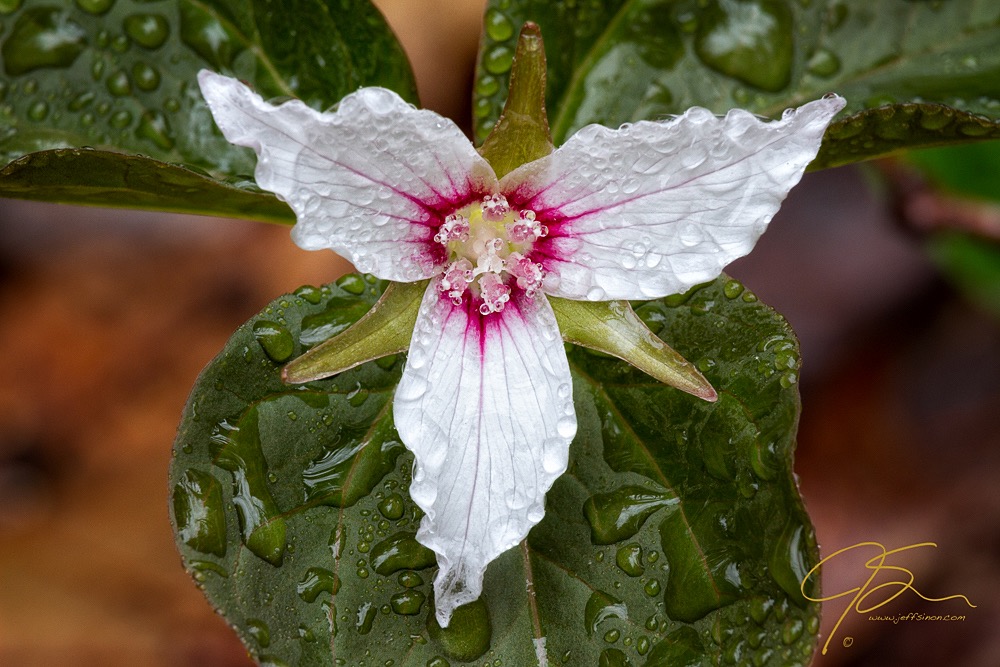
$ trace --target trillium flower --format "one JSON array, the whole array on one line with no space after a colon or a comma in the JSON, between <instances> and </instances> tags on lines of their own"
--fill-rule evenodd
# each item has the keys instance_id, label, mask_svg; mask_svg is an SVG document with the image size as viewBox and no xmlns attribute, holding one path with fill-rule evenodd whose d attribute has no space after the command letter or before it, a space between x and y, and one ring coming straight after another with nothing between
<instances>
[{"instance_id":1,"label":"trillium flower","mask_svg":"<svg viewBox=\"0 0 1000 667\"><path fill-rule=\"evenodd\" d=\"M453 122L427 110L418 110L387 89L364 88L345 97L334 112L319 112L294 99L274 107L237 80L202 70L198 80L215 120L228 140L257 151L256 182L288 203L298 218L291 235L303 249L328 248L350 260L359 270L400 284L429 281L419 296L409 353L392 405L396 429L416 460L409 494L424 513L416 539L436 553L439 569L434 585L436 619L446 626L455 607L479 598L486 565L522 540L543 517L545 494L567 467L569 446L577 431L570 369L550 297L588 301L658 298L715 278L726 264L748 252L817 152L826 127L845 102L833 95L786 112L780 121L766 122L737 109L720 118L700 107L661 122L641 121L618 129L586 126L553 152L499 175Z\"/></svg>"}]
</instances>

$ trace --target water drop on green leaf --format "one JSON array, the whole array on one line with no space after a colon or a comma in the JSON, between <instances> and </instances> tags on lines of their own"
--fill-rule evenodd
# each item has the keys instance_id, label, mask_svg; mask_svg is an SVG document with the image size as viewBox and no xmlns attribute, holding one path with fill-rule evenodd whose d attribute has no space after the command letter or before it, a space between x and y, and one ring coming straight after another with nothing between
<instances>
[{"instance_id":1,"label":"water drop on green leaf","mask_svg":"<svg viewBox=\"0 0 1000 667\"><path fill-rule=\"evenodd\" d=\"M834 52L824 49L820 49L810 58L807 64L807 69L809 73L822 78L828 78L837 74L840 70L841 65L840 60Z\"/></svg>"},{"instance_id":2,"label":"water drop on green leaf","mask_svg":"<svg viewBox=\"0 0 1000 667\"><path fill-rule=\"evenodd\" d=\"M297 592L300 598L306 602L312 603L316 600L320 593L327 592L335 596L340 587L340 581L333 572L327 569L318 567L311 567L306 572L303 578L297 586Z\"/></svg>"},{"instance_id":3,"label":"water drop on green leaf","mask_svg":"<svg viewBox=\"0 0 1000 667\"><path fill-rule=\"evenodd\" d=\"M136 131L136 136L150 141L163 150L170 150L174 145L174 140L165 115L161 112L156 110L147 110L142 116Z\"/></svg>"},{"instance_id":4,"label":"water drop on green leaf","mask_svg":"<svg viewBox=\"0 0 1000 667\"><path fill-rule=\"evenodd\" d=\"M419 591L413 590L409 590L393 595L390 601L391 607L394 612L401 615L414 615L418 614L426 598L424 594Z\"/></svg>"},{"instance_id":5,"label":"water drop on green leaf","mask_svg":"<svg viewBox=\"0 0 1000 667\"><path fill-rule=\"evenodd\" d=\"M19 16L10 35L6 39L0 49L4 63L4 70L8 75L17 76L41 68L65 68L71 66L87 45L85 30L71 18L66 10L52 7L38 7L26 10Z\"/></svg>"},{"instance_id":6,"label":"water drop on green leaf","mask_svg":"<svg viewBox=\"0 0 1000 667\"><path fill-rule=\"evenodd\" d=\"M132 69L133 79L137 88L143 91L150 92L158 88L161 78L159 71L150 65L142 62L137 62Z\"/></svg>"},{"instance_id":7,"label":"water drop on green leaf","mask_svg":"<svg viewBox=\"0 0 1000 667\"><path fill-rule=\"evenodd\" d=\"M642 561L642 548L638 543L633 543L622 547L617 551L616 558L616 562L619 568L628 575L632 577L640 576L645 570Z\"/></svg>"},{"instance_id":8,"label":"water drop on green leaf","mask_svg":"<svg viewBox=\"0 0 1000 667\"><path fill-rule=\"evenodd\" d=\"M422 578L418 573L410 571L403 571L398 577L399 584L407 588L414 588L423 584L424 582Z\"/></svg>"},{"instance_id":9,"label":"water drop on green leaf","mask_svg":"<svg viewBox=\"0 0 1000 667\"><path fill-rule=\"evenodd\" d=\"M584 621L587 632L592 636L596 633L600 625L609 619L616 619L627 620L627 608L622 601L600 590L596 590L591 595L586 604L584 612Z\"/></svg>"},{"instance_id":10,"label":"water drop on green leaf","mask_svg":"<svg viewBox=\"0 0 1000 667\"><path fill-rule=\"evenodd\" d=\"M483 62L485 70L492 74L500 75L505 73L511 69L514 52L511 48L501 45L492 48L486 55Z\"/></svg>"},{"instance_id":11,"label":"water drop on green leaf","mask_svg":"<svg viewBox=\"0 0 1000 667\"><path fill-rule=\"evenodd\" d=\"M513 24L508 17L495 8L492 8L487 11L484 22L487 35L493 40L499 42L509 40L514 34L514 28Z\"/></svg>"},{"instance_id":12,"label":"water drop on green leaf","mask_svg":"<svg viewBox=\"0 0 1000 667\"><path fill-rule=\"evenodd\" d=\"M194 51L215 70L229 70L236 56L245 48L243 42L233 29L215 19L204 5L188 2L180 3L180 39Z\"/></svg>"},{"instance_id":13,"label":"water drop on green leaf","mask_svg":"<svg viewBox=\"0 0 1000 667\"><path fill-rule=\"evenodd\" d=\"M695 37L695 50L699 58L709 67L723 74L766 91L777 92L789 84L793 54L792 17L787 5L777 0L715 0L704 10L704 19L699 23Z\"/></svg>"},{"instance_id":14,"label":"water drop on green leaf","mask_svg":"<svg viewBox=\"0 0 1000 667\"><path fill-rule=\"evenodd\" d=\"M117 129L122 129L129 126L132 122L133 118L131 113L125 110L121 110L114 113L109 120L110 126ZM98 109L100 113L101 108L99 105Z\"/></svg>"},{"instance_id":15,"label":"water drop on green leaf","mask_svg":"<svg viewBox=\"0 0 1000 667\"><path fill-rule=\"evenodd\" d=\"M28 110L28 117L34 121L41 121L47 119L50 109L48 103L43 100L40 100L33 103Z\"/></svg>"},{"instance_id":16,"label":"water drop on green leaf","mask_svg":"<svg viewBox=\"0 0 1000 667\"><path fill-rule=\"evenodd\" d=\"M377 610L371 601L364 602L358 610L355 627L359 634L366 635L370 633L377 613Z\"/></svg>"},{"instance_id":17,"label":"water drop on green leaf","mask_svg":"<svg viewBox=\"0 0 1000 667\"><path fill-rule=\"evenodd\" d=\"M618 649L611 648L605 650L601 653L599 658L598 667L630 667L631 663L623 652Z\"/></svg>"},{"instance_id":18,"label":"water drop on green leaf","mask_svg":"<svg viewBox=\"0 0 1000 667\"><path fill-rule=\"evenodd\" d=\"M398 493L393 493L386 497L378 504L378 508L382 515L391 520L397 520L401 518L405 510L405 505L402 496Z\"/></svg>"},{"instance_id":19,"label":"water drop on green leaf","mask_svg":"<svg viewBox=\"0 0 1000 667\"><path fill-rule=\"evenodd\" d=\"M75 0L76 5L85 12L96 15L101 15L107 13L114 4L114 0Z\"/></svg>"},{"instance_id":20,"label":"water drop on green leaf","mask_svg":"<svg viewBox=\"0 0 1000 667\"><path fill-rule=\"evenodd\" d=\"M221 485L216 478L209 473L194 469L188 469L173 489L172 502L178 537L186 544L197 551L223 557L226 552L226 524Z\"/></svg>"},{"instance_id":21,"label":"water drop on green leaf","mask_svg":"<svg viewBox=\"0 0 1000 667\"><path fill-rule=\"evenodd\" d=\"M591 528L591 539L594 544L609 544L626 539L636 534L650 515L660 508L677 505L678 499L665 492L657 493L641 487L627 486L608 493L596 494L587 500L584 506L584 511Z\"/></svg>"},{"instance_id":22,"label":"water drop on green leaf","mask_svg":"<svg viewBox=\"0 0 1000 667\"><path fill-rule=\"evenodd\" d=\"M169 25L165 17L153 14L135 14L126 17L123 22L125 33L138 45L147 49L155 49L161 46L169 36Z\"/></svg>"},{"instance_id":23,"label":"water drop on green leaf","mask_svg":"<svg viewBox=\"0 0 1000 667\"><path fill-rule=\"evenodd\" d=\"M253 324L253 335L268 356L274 361L280 363L289 359L294 351L294 340L290 331L284 326L276 322L268 320L259 320Z\"/></svg>"},{"instance_id":24,"label":"water drop on green leaf","mask_svg":"<svg viewBox=\"0 0 1000 667\"><path fill-rule=\"evenodd\" d=\"M473 661L483 655L489 649L492 633L492 627L485 599L481 598L473 602L459 607L455 609L448 627L441 628L433 614L429 614L428 630L432 639L437 642L449 657L462 661Z\"/></svg>"},{"instance_id":25,"label":"water drop on green leaf","mask_svg":"<svg viewBox=\"0 0 1000 667\"><path fill-rule=\"evenodd\" d=\"M106 82L107 89L112 95L120 97L129 95L131 92L131 83L125 70L118 70L109 76Z\"/></svg>"},{"instance_id":26,"label":"water drop on green leaf","mask_svg":"<svg viewBox=\"0 0 1000 667\"><path fill-rule=\"evenodd\" d=\"M372 548L370 560L372 566L376 573L385 576L404 569L411 570L418 570L430 567L436 563L434 552L417 542L414 533L403 532L392 536L378 543Z\"/></svg>"},{"instance_id":27,"label":"water drop on green leaf","mask_svg":"<svg viewBox=\"0 0 1000 667\"><path fill-rule=\"evenodd\" d=\"M257 619L248 619L246 623L247 631L261 648L267 648L270 644L270 630L264 621Z\"/></svg>"}]
</instances>

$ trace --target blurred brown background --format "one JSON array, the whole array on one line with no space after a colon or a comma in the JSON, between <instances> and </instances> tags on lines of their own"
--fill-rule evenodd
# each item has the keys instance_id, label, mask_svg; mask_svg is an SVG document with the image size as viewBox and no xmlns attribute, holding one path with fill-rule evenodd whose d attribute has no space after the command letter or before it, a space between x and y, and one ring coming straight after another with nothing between
<instances>
[{"instance_id":1,"label":"blurred brown background","mask_svg":"<svg viewBox=\"0 0 1000 667\"><path fill-rule=\"evenodd\" d=\"M331 253L303 253L290 242L287 229L238 221L0 201L0 564L0 665L213 665L249 665L243 648L181 570L168 523L166 474L170 447L183 403L197 373L219 350L233 329L274 297L305 283L328 283L349 268ZM796 467L825 555L864 540L893 548L924 541L940 545L909 552L901 562L914 571L919 590L932 597L963 593L979 606L971 610L956 602L925 603L908 594L878 613L965 614L965 622L878 623L850 613L816 666L1000 666L1000 491L1000 330L996 321L965 303L935 272L920 250L920 239L899 229L870 173L853 168L809 175L789 200L754 254L730 270L788 318L803 339L803 407ZM468 118L469 89L483 0L383 0L379 2L413 60L424 105L455 118ZM826 570L826 592L846 591L864 581L856 561ZM844 599L826 605L823 642L848 602Z\"/></svg>"}]
</instances>

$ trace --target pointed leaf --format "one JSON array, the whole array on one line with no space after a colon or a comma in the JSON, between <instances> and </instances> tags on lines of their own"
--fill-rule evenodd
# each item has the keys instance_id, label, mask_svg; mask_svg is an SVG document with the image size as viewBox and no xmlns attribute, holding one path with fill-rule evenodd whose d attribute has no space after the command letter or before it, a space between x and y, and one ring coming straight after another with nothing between
<instances>
[{"instance_id":1,"label":"pointed leaf","mask_svg":"<svg viewBox=\"0 0 1000 667\"><path fill-rule=\"evenodd\" d=\"M549 298L565 341L618 357L662 382L698 397L711 401L718 399L716 392L704 377L694 366L652 333L639 319L627 301L590 302L586 301L572 301L555 297Z\"/></svg>"},{"instance_id":2,"label":"pointed leaf","mask_svg":"<svg viewBox=\"0 0 1000 667\"><path fill-rule=\"evenodd\" d=\"M508 665L563 664L692 664L726 662L729 656L753 656L756 665L808 665L818 629L818 607L801 600L796 581L817 562L815 541L791 472L791 454L798 411L796 343L786 324L738 283L725 278L674 297L637 306L636 312L645 324L691 359L720 393L712 404L673 390L621 361L579 347L569 351L579 432L570 449L569 469L546 495L546 514L522 545L505 552L487 568L481 600L457 610L448 629L434 622L434 559L413 539L421 517L408 492L414 464L393 428L391 400L403 363L400 357L385 358L297 388L280 381L281 364L268 355L301 354L303 322L336 309L345 324L377 301L379 286L352 275L333 285L281 297L241 328L203 374L191 395L175 446L171 475L173 517L184 562L213 604L239 632L251 655L263 664L332 665L393 662L398 667L481 664L485 656ZM283 338L269 346L261 331Z\"/></svg>"}]
</instances>

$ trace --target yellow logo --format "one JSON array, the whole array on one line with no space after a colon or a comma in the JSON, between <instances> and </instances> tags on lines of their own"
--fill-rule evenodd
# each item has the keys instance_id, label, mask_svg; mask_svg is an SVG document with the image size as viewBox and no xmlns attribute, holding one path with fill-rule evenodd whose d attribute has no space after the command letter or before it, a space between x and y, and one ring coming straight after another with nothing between
<instances>
[{"instance_id":1,"label":"yellow logo","mask_svg":"<svg viewBox=\"0 0 1000 667\"><path fill-rule=\"evenodd\" d=\"M841 615L823 646L822 654L826 655L830 642L834 639L841 624L851 610L861 614L867 614L891 602L909 590L923 600L931 602L941 602L954 599L962 599L971 609L976 607L963 595L955 595L939 598L926 597L913 586L915 575L905 567L886 563L889 558L906 551L924 547L937 547L937 544L930 542L919 543L888 550L881 543L875 542L861 542L841 549L825 557L811 570L805 575L799 587L804 597L813 602L824 602L854 595L851 602ZM858 549L865 549L878 551L875 555L865 562L864 568L872 572L864 584L843 592L819 598L811 598L806 591L806 582L821 570L823 565L847 553ZM936 618L920 614L910 614L900 619L895 617L889 618L880 617L870 620L923 620ZM884 573L883 578L888 577L889 581L874 582ZM844 645L850 647L849 638L845 638ZM943 620L960 619L965 617L951 617Z\"/></svg>"}]
</instances>

